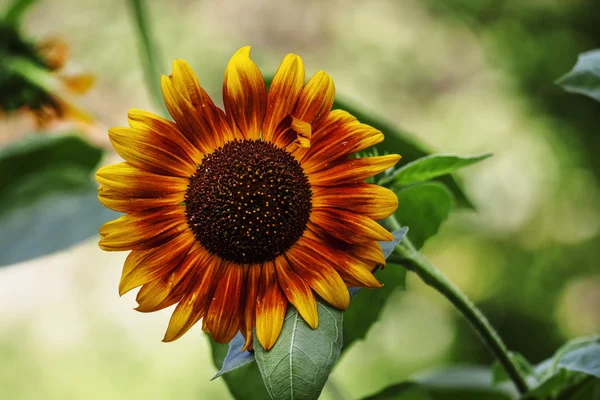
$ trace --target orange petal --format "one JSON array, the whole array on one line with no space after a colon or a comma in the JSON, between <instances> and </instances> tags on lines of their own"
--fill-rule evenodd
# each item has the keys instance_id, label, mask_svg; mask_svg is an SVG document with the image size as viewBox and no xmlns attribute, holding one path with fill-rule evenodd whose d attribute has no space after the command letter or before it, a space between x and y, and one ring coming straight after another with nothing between
<instances>
[{"instance_id":1,"label":"orange petal","mask_svg":"<svg viewBox=\"0 0 600 400\"><path fill-rule=\"evenodd\" d=\"M284 256L280 256L274 261L277 274L278 282L289 302L294 305L302 317L312 329L318 328L318 315L316 302L312 291L307 283L295 272L292 269Z\"/></svg>"},{"instance_id":2,"label":"orange petal","mask_svg":"<svg viewBox=\"0 0 600 400\"><path fill-rule=\"evenodd\" d=\"M203 158L203 154L198 148L192 144L186 136L181 132L176 124L161 117L145 111L136 109L130 109L128 113L128 121L131 128L151 134L164 136L176 142L189 156L198 165Z\"/></svg>"},{"instance_id":3,"label":"orange petal","mask_svg":"<svg viewBox=\"0 0 600 400\"><path fill-rule=\"evenodd\" d=\"M260 265L252 265L247 267L245 284L246 290L245 310L244 315L242 332L246 340L245 344L242 350L250 350L253 346L253 329L256 324L256 304L258 293L258 289L262 266Z\"/></svg>"},{"instance_id":4,"label":"orange petal","mask_svg":"<svg viewBox=\"0 0 600 400\"><path fill-rule=\"evenodd\" d=\"M269 350L272 348L280 334L285 316L287 305L287 301L277 281L277 277L274 264L270 262L263 265L256 302L256 334L258 339L265 350Z\"/></svg>"},{"instance_id":5,"label":"orange petal","mask_svg":"<svg viewBox=\"0 0 600 400\"><path fill-rule=\"evenodd\" d=\"M294 54L288 54L283 60L278 69L271 83L267 96L267 106L266 113L262 128L263 140L267 141L271 141L277 127L284 118L291 113L304 84L305 75L303 62L301 58Z\"/></svg>"},{"instance_id":6,"label":"orange petal","mask_svg":"<svg viewBox=\"0 0 600 400\"><path fill-rule=\"evenodd\" d=\"M336 165L328 169L313 173L308 175L310 184L316 186L329 186L344 185L364 182L365 179L378 174L386 170L396 164L401 159L399 155L392 154L383 156L359 158L346 161Z\"/></svg>"},{"instance_id":7,"label":"orange petal","mask_svg":"<svg viewBox=\"0 0 600 400\"><path fill-rule=\"evenodd\" d=\"M320 229L326 232L332 236L347 243L359 243L373 240L384 241L390 241L394 239L392 234L372 219L369 217L348 211L329 208L325 209L320 208L311 210L310 221Z\"/></svg>"},{"instance_id":8,"label":"orange petal","mask_svg":"<svg viewBox=\"0 0 600 400\"><path fill-rule=\"evenodd\" d=\"M389 216L397 209L398 203L398 198L391 190L377 185L361 183L352 185L317 188L317 190L313 190L312 204L314 209L321 208L336 208L348 210L360 214L364 215L376 220L381 220Z\"/></svg>"},{"instance_id":9,"label":"orange petal","mask_svg":"<svg viewBox=\"0 0 600 400\"><path fill-rule=\"evenodd\" d=\"M370 147L383 141L384 137L382 133L368 125L362 124L357 121L354 121L343 125L325 135L313 145L302 160L302 166L307 174L321 170L341 159L347 156Z\"/></svg>"},{"instance_id":10,"label":"orange petal","mask_svg":"<svg viewBox=\"0 0 600 400\"><path fill-rule=\"evenodd\" d=\"M109 131L109 137L113 146L118 154L133 165L144 170L161 175L188 177L194 174L196 170L196 164L192 158L174 141L163 136L143 131L139 131L129 128L111 128Z\"/></svg>"},{"instance_id":11,"label":"orange petal","mask_svg":"<svg viewBox=\"0 0 600 400\"><path fill-rule=\"evenodd\" d=\"M184 191L168 194L158 197L141 198L128 196L108 188L102 186L98 188L98 200L106 207L119 212L128 213L146 212L154 208L178 205L184 201L185 195Z\"/></svg>"},{"instance_id":12,"label":"orange petal","mask_svg":"<svg viewBox=\"0 0 600 400\"><path fill-rule=\"evenodd\" d=\"M134 166L128 162L124 162L101 167L96 174L96 179L105 189L119 193L126 197L161 197L170 194L181 193L185 193L189 184L189 179L185 178L159 175L148 172Z\"/></svg>"},{"instance_id":13,"label":"orange petal","mask_svg":"<svg viewBox=\"0 0 600 400\"><path fill-rule=\"evenodd\" d=\"M267 97L265 83L262 74L256 65L250 58L250 45L240 49L232 56L226 69L223 88L223 99L226 113L230 120L231 126L235 124L241 133L244 139L257 139L260 137L261 129L266 110L266 101Z\"/></svg>"},{"instance_id":14,"label":"orange petal","mask_svg":"<svg viewBox=\"0 0 600 400\"><path fill-rule=\"evenodd\" d=\"M217 286L221 283L223 268L221 260L217 257L212 256L208 260L204 272L189 292L185 294L174 311L163 339L164 342L174 341L182 336L197 322L205 315Z\"/></svg>"},{"instance_id":15,"label":"orange petal","mask_svg":"<svg viewBox=\"0 0 600 400\"><path fill-rule=\"evenodd\" d=\"M180 300L187 290L195 286L194 278L201 278L209 258L210 254L196 242L182 261L172 272L165 276L143 285L137 295L136 300L139 305L136 310L142 312L152 312L166 307L175 303Z\"/></svg>"},{"instance_id":16,"label":"orange petal","mask_svg":"<svg viewBox=\"0 0 600 400\"><path fill-rule=\"evenodd\" d=\"M180 60L175 60L173 66L173 72L171 78L175 88L181 96L185 97L197 112L202 134L213 139L216 146L219 147L228 141L233 140L232 132L224 112L219 108L215 106L211 98L200 85L192 69L187 62Z\"/></svg>"},{"instance_id":17,"label":"orange petal","mask_svg":"<svg viewBox=\"0 0 600 400\"><path fill-rule=\"evenodd\" d=\"M329 260L308 247L299 246L298 243L304 239L302 238L285 254L292 269L318 294L327 302L334 307L344 310L348 307L350 300L349 293L346 286L341 278L331 264L334 260Z\"/></svg>"},{"instance_id":18,"label":"orange petal","mask_svg":"<svg viewBox=\"0 0 600 400\"><path fill-rule=\"evenodd\" d=\"M100 248L107 251L142 250L153 248L161 245L179 235L184 231L189 230L187 220L185 216L185 207L177 206L173 207L165 207L153 210L145 213L124 215L113 221L108 222L101 226L99 230L102 237L99 243Z\"/></svg>"},{"instance_id":19,"label":"orange petal","mask_svg":"<svg viewBox=\"0 0 600 400\"><path fill-rule=\"evenodd\" d=\"M291 115L310 123L315 130L319 125L328 115L332 107L335 95L335 87L333 81L329 75L322 71L315 74L306 84L300 93L296 104Z\"/></svg>"},{"instance_id":20,"label":"orange petal","mask_svg":"<svg viewBox=\"0 0 600 400\"><path fill-rule=\"evenodd\" d=\"M218 131L213 131L209 121L207 121L208 116L204 109L199 109L205 113L200 113L191 102L187 88L182 81L181 73L177 73L177 82L173 76L167 77L163 75L161 78L161 87L166 107L176 123L178 128L193 146L199 149L203 154L207 154L213 151L217 147L218 138L222 133Z\"/></svg>"},{"instance_id":21,"label":"orange petal","mask_svg":"<svg viewBox=\"0 0 600 400\"><path fill-rule=\"evenodd\" d=\"M244 302L245 298L244 287L244 268L240 265L231 263L227 265L224 274L219 283L211 301L205 320L208 329L213 340L222 344L231 341L241 327L242 319L244 312Z\"/></svg>"},{"instance_id":22,"label":"orange petal","mask_svg":"<svg viewBox=\"0 0 600 400\"><path fill-rule=\"evenodd\" d=\"M377 264L385 265L386 263L381 247L377 241L369 241L362 243L353 245L350 250L354 256L364 260L371 261Z\"/></svg>"},{"instance_id":23,"label":"orange petal","mask_svg":"<svg viewBox=\"0 0 600 400\"><path fill-rule=\"evenodd\" d=\"M346 284L348 286L372 288L378 288L382 286L377 280L371 272L376 265L373 263L369 263L352 256L350 253L336 250L319 240L314 240L306 239L298 242L300 247L308 247L325 258L332 261L332 265Z\"/></svg>"},{"instance_id":24,"label":"orange petal","mask_svg":"<svg viewBox=\"0 0 600 400\"><path fill-rule=\"evenodd\" d=\"M162 277L168 274L179 265L186 255L193 244L195 239L193 235L189 234L182 234L170 241L159 247L144 251L132 251L126 259L119 287L119 294L122 295L134 288Z\"/></svg>"}]
</instances>

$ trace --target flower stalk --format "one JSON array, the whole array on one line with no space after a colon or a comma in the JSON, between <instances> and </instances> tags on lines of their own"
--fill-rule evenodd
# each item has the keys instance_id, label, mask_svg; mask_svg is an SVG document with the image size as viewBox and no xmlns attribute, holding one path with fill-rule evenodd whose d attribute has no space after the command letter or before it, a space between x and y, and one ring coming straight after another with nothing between
<instances>
[{"instance_id":1,"label":"flower stalk","mask_svg":"<svg viewBox=\"0 0 600 400\"><path fill-rule=\"evenodd\" d=\"M406 269L415 273L429 286L435 289L450 301L453 305L469 322L473 328L479 335L490 351L502 366L521 394L528 392L529 388L525 378L521 373L509 355L508 349L498 334L487 319L471 300L440 271L423 256L413 245L406 236L394 251L394 259L403 265ZM385 225L393 230L401 228L393 215L385 220Z\"/></svg>"}]
</instances>

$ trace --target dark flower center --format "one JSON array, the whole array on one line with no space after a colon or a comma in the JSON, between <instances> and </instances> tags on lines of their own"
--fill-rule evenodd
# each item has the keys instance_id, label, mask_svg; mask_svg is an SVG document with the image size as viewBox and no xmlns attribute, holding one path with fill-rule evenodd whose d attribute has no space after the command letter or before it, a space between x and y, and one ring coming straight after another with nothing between
<instances>
[{"instance_id":1,"label":"dark flower center","mask_svg":"<svg viewBox=\"0 0 600 400\"><path fill-rule=\"evenodd\" d=\"M192 177L185 198L187 220L198 241L210 252L226 260L242 264L255 264L271 261L286 251L302 236L310 215L312 193L308 179L298 161L288 152L269 143L259 140L231 141L205 157Z\"/></svg>"}]
</instances>

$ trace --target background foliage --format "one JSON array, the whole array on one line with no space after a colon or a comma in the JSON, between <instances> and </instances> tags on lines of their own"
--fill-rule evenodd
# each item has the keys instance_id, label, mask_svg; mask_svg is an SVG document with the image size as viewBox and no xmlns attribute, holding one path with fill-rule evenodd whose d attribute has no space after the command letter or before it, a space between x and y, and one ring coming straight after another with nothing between
<instances>
[{"instance_id":1,"label":"background foliage","mask_svg":"<svg viewBox=\"0 0 600 400\"><path fill-rule=\"evenodd\" d=\"M567 339L600 331L600 276L598 272L600 233L598 104L590 98L567 93L553 83L573 67L579 53L600 47L599 5L593 0L565 1L429 1L319 2L272 2L237 0L231 3L178 1L152 3L148 12L165 59L184 58L195 68L208 92L219 98L223 69L230 54L243 44L253 44L253 56L267 76L287 51L302 55L310 73L323 68L335 78L338 94L364 117L401 132L411 132L413 141L436 152L466 154L494 153L494 157L457 175L477 212L455 188L436 183L415 184L398 192L402 204L397 217L410 227L421 212L438 218L411 231L411 239L485 311L511 349L537 364L550 357ZM12 366L0 372L0 388L13 399L46 398L229 398L223 378L208 382L215 372L209 347L198 328L171 346L160 343L169 312L147 315L133 312L134 298L117 299L116 286L124 255L100 253L93 237L75 247L18 265L14 263L62 247L54 244L80 229L77 238L93 234L100 220L109 219L92 202L90 174L101 153L83 146L78 152L90 154L73 174L65 161L36 155L2 166L2 191L9 187L6 179L17 181L21 198L3 195L0 228L3 249L0 276L0 363ZM465 322L435 294L409 275L406 293L393 289L372 330L346 350L323 394L323 399L364 398L409 378L411 383L389 389L395 397L438 399L440 382L457 379L461 372L430 374L454 364L490 365L492 360ZM125 124L128 107L152 109L144 84L129 12L123 1L42 1L24 17L25 31L34 39L58 33L70 42L76 66L97 73L100 84L82 103L97 114L97 126L55 126L54 131L78 133L98 149L107 148L106 127ZM65 183L47 188L49 195L31 205L27 173L49 162L45 172ZM15 117L0 125L0 143L4 147L32 129L28 121ZM405 156L403 165L417 157L413 148L389 135L379 151L397 152ZM556 375L539 367L550 389L556 380L579 379L561 372ZM489 370L470 371L487 383L493 378ZM41 149L53 141L40 134L34 140ZM444 208L424 209L433 195ZM69 218L46 221L44 215L60 217L59 206ZM512 395L499 388L498 399ZM583 387L583 397L596 390ZM74 215L79 205L91 206ZM104 162L116 160L109 152ZM480 394L481 386L467 390ZM6 256L21 251L22 257Z\"/></svg>"}]
</instances>

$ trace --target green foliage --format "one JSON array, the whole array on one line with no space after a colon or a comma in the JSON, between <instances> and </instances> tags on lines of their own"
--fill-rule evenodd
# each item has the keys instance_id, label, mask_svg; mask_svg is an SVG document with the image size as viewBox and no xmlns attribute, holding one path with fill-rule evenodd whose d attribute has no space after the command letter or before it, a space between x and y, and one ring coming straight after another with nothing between
<instances>
[{"instance_id":1,"label":"green foliage","mask_svg":"<svg viewBox=\"0 0 600 400\"><path fill-rule=\"evenodd\" d=\"M562 87L566 91L585 95L597 101L600 101L600 50L593 50L579 55L577 62L571 71L559 78L556 83Z\"/></svg>"},{"instance_id":2,"label":"green foliage","mask_svg":"<svg viewBox=\"0 0 600 400\"><path fill-rule=\"evenodd\" d=\"M401 225L409 227L409 237L416 248L421 248L426 240L437 233L441 225L448 217L453 205L452 194L445 185L438 182L426 182L394 191L398 197L399 206L394 215Z\"/></svg>"},{"instance_id":3,"label":"green foliage","mask_svg":"<svg viewBox=\"0 0 600 400\"><path fill-rule=\"evenodd\" d=\"M494 387L491 384L491 373L488 369L473 367L466 367L460 368L456 367L417 381L408 381L390 386L378 393L363 399L364 400L479 400L483 399L490 400L510 400L515 398L515 394L510 389Z\"/></svg>"},{"instance_id":4,"label":"green foliage","mask_svg":"<svg viewBox=\"0 0 600 400\"><path fill-rule=\"evenodd\" d=\"M525 399L538 399L555 398L560 399L587 398L582 396L600 386L600 339L600 335L589 337L579 338L568 342L555 352L553 357L541 363L532 370L528 367L528 374L535 376L536 385L526 394ZM521 357L520 365L526 361Z\"/></svg>"},{"instance_id":5,"label":"green foliage","mask_svg":"<svg viewBox=\"0 0 600 400\"><path fill-rule=\"evenodd\" d=\"M392 173L385 181L394 188L430 180L456 171L461 168L477 163L491 156L490 152L481 155L466 157L448 154L434 154L420 158L403 166Z\"/></svg>"},{"instance_id":6,"label":"green foliage","mask_svg":"<svg viewBox=\"0 0 600 400\"><path fill-rule=\"evenodd\" d=\"M317 399L340 355L342 346L342 328L343 312L335 309L318 301L319 325L314 331L302 318L294 307L289 305L281 333L272 349L265 351L255 335L255 357L264 382L268 392L274 400L295 399Z\"/></svg>"},{"instance_id":7,"label":"green foliage","mask_svg":"<svg viewBox=\"0 0 600 400\"><path fill-rule=\"evenodd\" d=\"M102 155L102 151L90 145L76 136L33 136L4 149L0 153L0 265L14 263L62 249L96 233L99 225L117 214L99 205L96 197L96 186L91 177Z\"/></svg>"}]
</instances>

